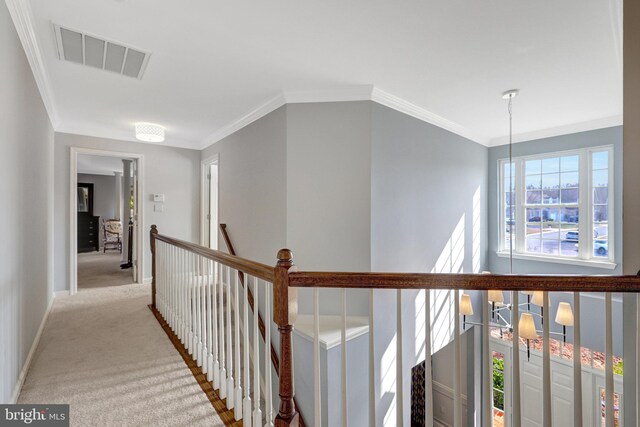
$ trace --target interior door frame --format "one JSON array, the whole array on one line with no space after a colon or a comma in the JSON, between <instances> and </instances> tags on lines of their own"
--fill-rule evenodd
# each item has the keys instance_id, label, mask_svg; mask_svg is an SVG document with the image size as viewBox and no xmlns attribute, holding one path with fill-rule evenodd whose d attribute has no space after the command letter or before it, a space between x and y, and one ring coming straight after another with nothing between
<instances>
[{"instance_id":1,"label":"interior door frame","mask_svg":"<svg viewBox=\"0 0 640 427\"><path fill-rule=\"evenodd\" d=\"M142 177L144 177L144 155L137 153L131 153L102 150L90 148L71 146L70 151L69 202L69 289L70 296L76 294L78 290L77 271L77 193L76 189L78 169L77 166L78 155L87 155L133 159L137 162L136 172L138 185L136 197L138 219L133 220L136 225L135 239L138 243L136 247L136 261L138 262L137 275L134 281L136 283L143 283L144 262L143 249L144 236L143 232L145 228L144 219L144 214L143 191L144 183Z\"/></svg>"},{"instance_id":2,"label":"interior door frame","mask_svg":"<svg viewBox=\"0 0 640 427\"><path fill-rule=\"evenodd\" d=\"M219 154L216 154L201 160L201 199L200 228L201 232L200 243L203 246L210 247L209 243L210 229L210 221L207 217L209 214L210 205L209 174L211 165L216 164L218 167L218 172L217 189L216 193L217 197L216 204L218 208L218 220L219 218L219 201L220 197L219 190L219 173L220 167L219 158Z\"/></svg>"}]
</instances>

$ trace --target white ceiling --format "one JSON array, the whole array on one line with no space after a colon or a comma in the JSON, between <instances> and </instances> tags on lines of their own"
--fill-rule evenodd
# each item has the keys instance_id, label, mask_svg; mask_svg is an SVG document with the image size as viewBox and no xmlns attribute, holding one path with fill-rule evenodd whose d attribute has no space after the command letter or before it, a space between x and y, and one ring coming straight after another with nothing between
<instances>
[{"instance_id":1,"label":"white ceiling","mask_svg":"<svg viewBox=\"0 0 640 427\"><path fill-rule=\"evenodd\" d=\"M289 100L387 99L389 105L438 124L486 145L502 144L507 131L506 102L500 96L506 89L519 88L522 94L515 100L514 129L521 139L620 124L622 115L621 0L504 0L482 1L458 0L352 0L300 1L192 0L185 2L166 0L10 0L30 2L41 64L36 65L38 82L48 90L49 110L58 115L57 131L133 140L133 123L140 121L159 123L167 128L167 145L201 148ZM142 81L57 59L52 23L83 31L152 52Z\"/></svg>"}]
</instances>

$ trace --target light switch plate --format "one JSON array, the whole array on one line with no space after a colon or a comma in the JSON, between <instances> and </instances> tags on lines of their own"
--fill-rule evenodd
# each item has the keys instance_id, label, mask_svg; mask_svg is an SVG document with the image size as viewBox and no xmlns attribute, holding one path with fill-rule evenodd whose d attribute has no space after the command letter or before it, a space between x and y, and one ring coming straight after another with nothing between
<instances>
[{"instance_id":1,"label":"light switch plate","mask_svg":"<svg viewBox=\"0 0 640 427\"><path fill-rule=\"evenodd\" d=\"M154 194L153 197L153 201L157 203L161 203L165 201L165 195L163 194Z\"/></svg>"},{"instance_id":2,"label":"light switch plate","mask_svg":"<svg viewBox=\"0 0 640 427\"><path fill-rule=\"evenodd\" d=\"M155 203L157 204L154 204L154 212L163 212L164 210L163 204L159 203Z\"/></svg>"}]
</instances>

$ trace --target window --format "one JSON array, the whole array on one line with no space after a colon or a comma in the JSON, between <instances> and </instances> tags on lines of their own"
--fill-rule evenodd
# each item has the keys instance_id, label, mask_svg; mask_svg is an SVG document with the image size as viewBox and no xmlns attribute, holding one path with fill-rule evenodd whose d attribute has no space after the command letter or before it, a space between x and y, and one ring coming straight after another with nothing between
<instances>
[{"instance_id":1,"label":"window","mask_svg":"<svg viewBox=\"0 0 640 427\"><path fill-rule=\"evenodd\" d=\"M501 252L509 252L512 238L514 254L535 257L554 258L558 260L577 260L593 262L613 261L613 240L610 234L613 202L610 198L612 183L612 148L608 146L528 157L514 158L511 165L507 159L499 161L501 205L500 232Z\"/></svg>"}]
</instances>

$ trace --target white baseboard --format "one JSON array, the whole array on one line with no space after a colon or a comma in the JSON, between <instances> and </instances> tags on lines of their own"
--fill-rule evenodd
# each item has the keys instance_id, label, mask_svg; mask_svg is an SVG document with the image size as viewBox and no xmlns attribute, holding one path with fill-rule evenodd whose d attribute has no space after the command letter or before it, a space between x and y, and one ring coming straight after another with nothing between
<instances>
[{"instance_id":1,"label":"white baseboard","mask_svg":"<svg viewBox=\"0 0 640 427\"><path fill-rule=\"evenodd\" d=\"M37 347L52 307L56 296L62 292L62 293L66 292L68 295L68 291L63 291L59 292L56 292L49 302L47 309L44 315L29 352L25 361L17 382L10 400L8 404L16 404L21 391L34 354Z\"/></svg>"},{"instance_id":2,"label":"white baseboard","mask_svg":"<svg viewBox=\"0 0 640 427\"><path fill-rule=\"evenodd\" d=\"M70 295L70 291L68 290L64 290L62 291L58 291L54 292L54 297L59 297L66 296Z\"/></svg>"},{"instance_id":3,"label":"white baseboard","mask_svg":"<svg viewBox=\"0 0 640 427\"><path fill-rule=\"evenodd\" d=\"M148 277L143 279L143 284L151 284L152 282L152 277Z\"/></svg>"}]
</instances>

